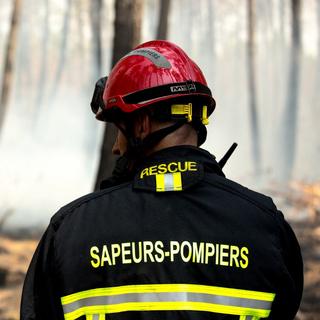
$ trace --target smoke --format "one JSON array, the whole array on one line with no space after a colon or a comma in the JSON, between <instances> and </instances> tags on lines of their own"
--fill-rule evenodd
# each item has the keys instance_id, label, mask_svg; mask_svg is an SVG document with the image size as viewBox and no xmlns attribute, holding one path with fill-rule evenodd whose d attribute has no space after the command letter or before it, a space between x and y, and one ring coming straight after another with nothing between
<instances>
[{"instance_id":1,"label":"smoke","mask_svg":"<svg viewBox=\"0 0 320 320\"><path fill-rule=\"evenodd\" d=\"M39 74L39 55L41 32L37 32L34 39L34 30L43 19L34 11L29 27L24 29L24 37L28 37L28 47L20 46L18 56L29 56L29 66L21 63L16 73L24 79L17 78L0 145L0 216L9 210L13 212L7 219L5 228L26 227L43 227L47 224L51 215L68 202L91 191L94 183L100 148L102 128L91 113L89 106L94 83L90 83L92 60L90 42L89 17L85 10L81 18L82 34L85 39L83 46L79 46L79 27L73 10L68 58L59 85L59 93L52 102L44 98L38 114L38 121L33 122L34 108L33 102L37 92L37 78ZM288 7L281 16L275 1L271 1L257 7L257 99L261 137L262 163L262 175L258 186L250 151L252 141L249 124L249 112L246 61L246 2L226 1L214 1L212 7L216 14L211 16L207 11L207 1L198 1L196 7L193 0L173 0L169 20L169 39L182 47L201 67L217 102L217 108L210 119L207 142L203 146L220 159L234 141L240 144L224 169L227 177L259 190L278 178L278 163L282 156L279 137L281 117L286 99L288 60L290 45L287 26L290 22ZM316 113L320 114L319 99L310 99L315 96L313 81L318 77L316 40L309 37L316 34L309 20L316 19L312 5L305 2L303 10L303 50L301 58L296 155L293 178L311 180L319 179L320 138ZM112 49L112 13L113 1L107 1L104 9L106 20L103 35L104 56L103 67L107 75ZM156 35L158 1L146 0L142 41L152 40ZM59 49L53 45L59 41L61 27L51 28L47 89L51 87ZM0 19L0 52L2 52L6 33L6 20ZM58 2L51 1L52 19L61 18L63 10L58 11ZM1 12L1 17L9 17L9 8ZM25 0L35 6L33 0ZM213 22L210 17L216 17ZM33 50L27 53L23 50Z\"/></svg>"},{"instance_id":2,"label":"smoke","mask_svg":"<svg viewBox=\"0 0 320 320\"><path fill-rule=\"evenodd\" d=\"M76 198L90 192L93 186L95 177L95 170L99 155L101 125L94 120L94 115L90 113L89 107L85 105L86 97L78 96L69 96L68 99L58 99L56 104L52 106L53 110L48 111L45 107L41 115L41 120L36 128L30 128L30 119L26 119L26 114L21 113L18 105L13 108L7 119L0 147L0 192L1 196L0 209L0 215L8 209L13 210L13 214L7 219L5 227L9 229L13 228L44 227L48 222L50 217L62 206ZM91 121L95 121L96 128L95 132L91 132L86 129ZM88 149L88 141L90 141L90 145Z\"/></svg>"}]
</instances>

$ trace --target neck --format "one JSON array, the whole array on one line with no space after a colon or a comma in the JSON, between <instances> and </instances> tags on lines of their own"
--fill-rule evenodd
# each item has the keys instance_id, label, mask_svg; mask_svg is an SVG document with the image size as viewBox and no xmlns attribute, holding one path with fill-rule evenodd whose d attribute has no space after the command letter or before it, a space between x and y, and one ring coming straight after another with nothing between
<instances>
[{"instance_id":1,"label":"neck","mask_svg":"<svg viewBox=\"0 0 320 320\"><path fill-rule=\"evenodd\" d=\"M148 150L147 149L146 155L149 155L159 150L175 146L181 146L186 145L197 146L198 139L196 131L188 124L186 124L181 127L175 131L165 137L157 144Z\"/></svg>"}]
</instances>

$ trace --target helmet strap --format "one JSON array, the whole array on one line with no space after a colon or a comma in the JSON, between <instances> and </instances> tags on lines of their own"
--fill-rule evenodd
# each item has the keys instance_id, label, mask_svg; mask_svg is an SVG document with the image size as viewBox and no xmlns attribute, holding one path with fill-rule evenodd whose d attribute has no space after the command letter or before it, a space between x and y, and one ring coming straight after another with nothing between
<instances>
[{"instance_id":1,"label":"helmet strap","mask_svg":"<svg viewBox=\"0 0 320 320\"><path fill-rule=\"evenodd\" d=\"M126 138L128 142L128 146L126 154L126 157L131 160L138 161L145 155L145 151L153 147L161 141L165 137L173 132L177 130L182 126L187 123L185 119L176 121L173 125L166 127L151 133L144 139L134 137L133 129L129 122L125 129L123 126L117 125L118 128L123 134Z\"/></svg>"},{"instance_id":2,"label":"helmet strap","mask_svg":"<svg viewBox=\"0 0 320 320\"><path fill-rule=\"evenodd\" d=\"M104 188L122 183L126 181L129 181L136 167L141 161L144 155L146 150L152 148L158 143L165 137L171 133L177 130L182 126L188 122L185 120L179 120L172 125L161 129L154 132L150 134L144 139L136 138L132 138L132 135L129 134L130 130L132 133L132 128L128 127L126 129L119 125L118 127L127 139L128 143L128 148L126 153L118 159L115 167L110 178L106 180L101 184L101 188Z\"/></svg>"},{"instance_id":3,"label":"helmet strap","mask_svg":"<svg viewBox=\"0 0 320 320\"><path fill-rule=\"evenodd\" d=\"M128 157L134 159L138 159L142 157L144 155L145 151L153 147L157 144L164 138L168 135L180 128L180 127L186 123L186 121L184 120L179 120L172 125L153 132L143 139L137 138L133 138L129 136L124 133L127 138L128 142Z\"/></svg>"},{"instance_id":4,"label":"helmet strap","mask_svg":"<svg viewBox=\"0 0 320 320\"><path fill-rule=\"evenodd\" d=\"M193 121L191 124L196 131L198 136L198 147L202 145L206 140L207 135L207 131L206 127L202 122L198 121Z\"/></svg>"}]
</instances>

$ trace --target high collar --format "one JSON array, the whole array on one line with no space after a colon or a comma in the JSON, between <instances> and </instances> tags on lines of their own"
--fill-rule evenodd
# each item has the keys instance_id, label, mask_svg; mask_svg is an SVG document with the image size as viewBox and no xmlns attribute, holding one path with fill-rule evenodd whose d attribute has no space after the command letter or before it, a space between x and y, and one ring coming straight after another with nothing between
<instances>
[{"instance_id":1,"label":"high collar","mask_svg":"<svg viewBox=\"0 0 320 320\"><path fill-rule=\"evenodd\" d=\"M163 149L153 153L139 161L139 165L137 165L133 171L128 171L128 159L124 157L120 157L118 160L112 176L101 182L100 188L103 189L131 181L135 176L139 176L139 173L145 168L156 165L160 163L192 161L198 163L201 168L199 172L210 172L224 177L225 176L216 160L214 156L207 151L197 147L184 145L182 146L176 146ZM198 173L198 178L201 178Z\"/></svg>"},{"instance_id":2,"label":"high collar","mask_svg":"<svg viewBox=\"0 0 320 320\"><path fill-rule=\"evenodd\" d=\"M198 147L186 145L181 146L176 146L162 149L150 155L141 161L139 165L135 171L137 172L141 170L141 168L145 167L151 164L157 163L163 161L171 161L188 160L195 161L202 164L205 172L210 172L225 177L225 176L221 168L217 162L214 155L211 154L207 151Z\"/></svg>"}]
</instances>

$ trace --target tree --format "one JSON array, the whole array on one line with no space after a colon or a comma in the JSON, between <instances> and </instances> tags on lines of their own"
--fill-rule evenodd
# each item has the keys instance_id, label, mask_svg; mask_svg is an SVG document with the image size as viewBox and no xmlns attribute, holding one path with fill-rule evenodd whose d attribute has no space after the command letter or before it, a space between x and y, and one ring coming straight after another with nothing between
<instances>
[{"instance_id":1,"label":"tree","mask_svg":"<svg viewBox=\"0 0 320 320\"><path fill-rule=\"evenodd\" d=\"M34 83L32 68L33 64L32 63L33 57L31 54L32 41L30 36L31 34L30 30L32 29L32 16L33 8L28 2L24 1L22 4L20 20L21 22L19 34L17 42L18 42L16 60L15 70L15 74L16 80L14 85L15 87L15 102L19 103L19 108L24 111L30 112L34 106L34 100L30 97L33 97L34 91L30 89Z\"/></svg>"},{"instance_id":2,"label":"tree","mask_svg":"<svg viewBox=\"0 0 320 320\"><path fill-rule=\"evenodd\" d=\"M283 155L281 163L281 178L285 181L289 180L291 177L295 159L296 139L297 120L298 110L299 85L300 71L301 32L300 18L301 10L301 4L300 0L291 0L291 13L292 17L291 32L291 45L290 60L288 78L287 98L282 120L282 136L281 145L283 149L282 152Z\"/></svg>"},{"instance_id":3,"label":"tree","mask_svg":"<svg viewBox=\"0 0 320 320\"><path fill-rule=\"evenodd\" d=\"M215 0L209 0L201 2L199 9L202 19L199 21L204 21L203 25L204 25L202 30L199 35L200 41L198 47L201 48L205 48L205 50L202 50L200 54L202 58L202 62L204 66L207 66L206 73L205 75L209 83L215 83L215 77L217 73L216 68L216 57L215 46L216 42L215 29L215 12L217 5Z\"/></svg>"},{"instance_id":4,"label":"tree","mask_svg":"<svg viewBox=\"0 0 320 320\"><path fill-rule=\"evenodd\" d=\"M102 22L103 12L103 0L94 0L89 2L89 16L91 31L90 50L90 54L92 63L90 65L90 92L94 86L94 84L102 75L102 65L103 61L102 56L102 36L103 26ZM86 154L90 156L95 150L95 144L91 141L96 141L98 137L98 128L95 120L92 119L86 123L86 132L87 132L84 143ZM82 85L84 90L88 90L88 80ZM78 12L78 21L81 22L81 12ZM83 47L83 37L80 41ZM79 26L79 30L84 31L80 29L84 26ZM106 19L103 23L107 24ZM77 8L80 3L81 2L77 3ZM81 52L79 56L83 55Z\"/></svg>"},{"instance_id":5,"label":"tree","mask_svg":"<svg viewBox=\"0 0 320 320\"><path fill-rule=\"evenodd\" d=\"M93 78L96 79L100 76L101 71L102 67L102 52L101 31L102 31L101 26L102 1L103 0L95 0L90 2L91 8L90 7L90 12L92 31L93 39L92 43L93 45L94 61L95 65L93 70Z\"/></svg>"},{"instance_id":6,"label":"tree","mask_svg":"<svg viewBox=\"0 0 320 320\"><path fill-rule=\"evenodd\" d=\"M70 20L72 4L72 0L67 0L67 5L65 13L64 18L62 29L62 37L59 56L57 67L53 80L53 86L50 93L50 97L49 101L53 104L54 98L57 94L57 90L58 90L61 78L64 68L66 60L68 41L69 32L70 24Z\"/></svg>"},{"instance_id":7,"label":"tree","mask_svg":"<svg viewBox=\"0 0 320 320\"><path fill-rule=\"evenodd\" d=\"M320 0L318 0L317 3L317 17L318 33L318 59L320 59Z\"/></svg>"},{"instance_id":8,"label":"tree","mask_svg":"<svg viewBox=\"0 0 320 320\"><path fill-rule=\"evenodd\" d=\"M5 53L5 61L3 74L2 81L2 85L0 99L0 133L3 126L8 106L10 92L12 86L14 62L16 53L17 41L18 28L20 23L20 19L22 0L14 0L12 13L11 20L10 28L7 45Z\"/></svg>"},{"instance_id":9,"label":"tree","mask_svg":"<svg viewBox=\"0 0 320 320\"><path fill-rule=\"evenodd\" d=\"M85 22L83 17L83 13L85 10L83 3L83 0L78 0L76 5L75 8L76 21L77 29L76 33L77 35L76 49L77 55L78 65L81 66L85 65L86 61L85 60L85 41L84 43L85 35L85 31L84 33L85 26ZM79 79L82 88L83 87L86 91L88 86L88 81L89 80L84 77L83 77Z\"/></svg>"},{"instance_id":10,"label":"tree","mask_svg":"<svg viewBox=\"0 0 320 320\"><path fill-rule=\"evenodd\" d=\"M120 1L115 1L115 17L113 47L112 65L114 66L119 59L127 53L140 42L140 38L142 21L142 12L143 0L122 0ZM97 175L95 186L95 191L99 188L101 181L106 177L110 176L115 163L116 158L111 154L112 146L116 136L116 130L111 124L106 124L102 143L100 160Z\"/></svg>"},{"instance_id":11,"label":"tree","mask_svg":"<svg viewBox=\"0 0 320 320\"><path fill-rule=\"evenodd\" d=\"M209 44L212 54L212 60L214 60L215 48L215 43L216 39L215 34L215 27L214 29L215 21L215 1L213 0L208 0L208 4L207 2L208 8L208 19L209 17L208 26L208 30ZM212 69L215 71L213 67ZM212 63L212 61L211 60L211 65Z\"/></svg>"},{"instance_id":12,"label":"tree","mask_svg":"<svg viewBox=\"0 0 320 320\"><path fill-rule=\"evenodd\" d=\"M38 113L40 109L43 102L43 99L45 95L45 82L46 84L48 69L47 71L48 54L49 32L50 34L49 25L49 0L44 0L44 4L45 12L43 23L42 45L42 49L40 67L40 72L38 82L38 90L35 103L35 107L36 113L34 117L35 121L38 117Z\"/></svg>"},{"instance_id":13,"label":"tree","mask_svg":"<svg viewBox=\"0 0 320 320\"><path fill-rule=\"evenodd\" d=\"M162 40L167 39L168 29L168 19L170 11L170 0L160 0L160 5L159 16L157 34L157 39L161 39Z\"/></svg>"},{"instance_id":14,"label":"tree","mask_svg":"<svg viewBox=\"0 0 320 320\"><path fill-rule=\"evenodd\" d=\"M280 0L279 3L279 10L280 28L280 38L282 43L284 42L285 38L285 5L284 0Z\"/></svg>"},{"instance_id":15,"label":"tree","mask_svg":"<svg viewBox=\"0 0 320 320\"><path fill-rule=\"evenodd\" d=\"M248 31L247 54L248 79L249 99L250 121L251 132L252 140L252 155L254 164L255 174L258 175L261 171L261 161L260 138L260 132L259 127L257 106L256 89L256 74L255 67L256 69L255 36L255 0L247 0L248 21L247 30Z\"/></svg>"},{"instance_id":16,"label":"tree","mask_svg":"<svg viewBox=\"0 0 320 320\"><path fill-rule=\"evenodd\" d=\"M318 86L320 82L320 0L318 0L317 3L317 27L318 31L317 44L317 51L318 55L316 72L315 89L314 88L315 94L314 93L315 98L313 104L319 107L320 105L318 97L319 97L318 88ZM319 108L316 109L319 110Z\"/></svg>"}]
</instances>

